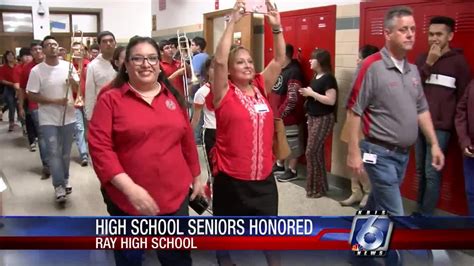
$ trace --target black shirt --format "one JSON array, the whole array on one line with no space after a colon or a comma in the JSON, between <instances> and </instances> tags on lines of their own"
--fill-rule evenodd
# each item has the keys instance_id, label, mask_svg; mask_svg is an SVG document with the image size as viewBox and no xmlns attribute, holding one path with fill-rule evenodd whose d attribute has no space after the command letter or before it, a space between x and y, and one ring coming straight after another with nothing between
<instances>
[{"instance_id":1,"label":"black shirt","mask_svg":"<svg viewBox=\"0 0 474 266\"><path fill-rule=\"evenodd\" d=\"M330 73L326 73L318 79L314 78L311 81L310 86L314 92L318 93L324 96L327 90L332 89L338 90L337 82L334 76ZM331 113L335 113L336 109L336 104L332 105L327 105L315 100L313 97L307 97L305 105L306 111L309 115L314 116L321 116L326 115Z\"/></svg>"}]
</instances>

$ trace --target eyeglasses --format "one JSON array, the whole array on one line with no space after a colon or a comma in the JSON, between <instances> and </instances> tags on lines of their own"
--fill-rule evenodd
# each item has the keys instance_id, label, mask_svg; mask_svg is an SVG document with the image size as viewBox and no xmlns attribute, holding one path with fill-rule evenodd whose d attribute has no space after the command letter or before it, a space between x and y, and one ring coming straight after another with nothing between
<instances>
[{"instance_id":1,"label":"eyeglasses","mask_svg":"<svg viewBox=\"0 0 474 266\"><path fill-rule=\"evenodd\" d=\"M51 43L53 42L44 44L44 46L49 47L55 48L59 46L57 43Z\"/></svg>"},{"instance_id":2,"label":"eyeglasses","mask_svg":"<svg viewBox=\"0 0 474 266\"><path fill-rule=\"evenodd\" d=\"M139 66L143 64L145 60L145 58L150 65L155 65L159 62L159 58L158 55L152 55L147 57L141 56L134 56L130 57L130 59L133 63L134 65Z\"/></svg>"}]
</instances>

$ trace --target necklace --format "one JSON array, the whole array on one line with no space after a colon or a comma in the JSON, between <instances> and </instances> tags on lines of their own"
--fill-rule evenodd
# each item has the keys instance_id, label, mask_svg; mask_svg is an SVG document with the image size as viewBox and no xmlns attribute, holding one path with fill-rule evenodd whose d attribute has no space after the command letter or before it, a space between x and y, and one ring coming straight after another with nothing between
<instances>
[{"instance_id":1,"label":"necklace","mask_svg":"<svg viewBox=\"0 0 474 266\"><path fill-rule=\"evenodd\" d=\"M153 98L157 95L158 95L161 90L161 85L157 82L156 82L153 89L149 91L147 91L147 94L145 94L141 92L136 89L129 83L128 83L132 90L139 94L141 97L146 98Z\"/></svg>"}]
</instances>

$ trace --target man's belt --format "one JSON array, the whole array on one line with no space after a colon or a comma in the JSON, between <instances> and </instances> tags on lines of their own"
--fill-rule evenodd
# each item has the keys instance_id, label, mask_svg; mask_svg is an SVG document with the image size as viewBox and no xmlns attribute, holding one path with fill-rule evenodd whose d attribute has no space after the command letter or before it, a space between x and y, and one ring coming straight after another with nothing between
<instances>
[{"instance_id":1,"label":"man's belt","mask_svg":"<svg viewBox=\"0 0 474 266\"><path fill-rule=\"evenodd\" d=\"M384 141L370 137L369 137L365 140L371 143L385 148L391 151L397 152L406 154L409 153L410 148L408 147L400 147L398 146Z\"/></svg>"}]
</instances>

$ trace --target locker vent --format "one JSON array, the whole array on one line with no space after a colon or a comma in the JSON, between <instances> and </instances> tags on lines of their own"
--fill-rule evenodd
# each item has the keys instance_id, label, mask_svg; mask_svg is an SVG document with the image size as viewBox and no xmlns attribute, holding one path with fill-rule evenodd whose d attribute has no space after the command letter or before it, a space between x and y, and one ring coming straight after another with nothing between
<instances>
[{"instance_id":1,"label":"locker vent","mask_svg":"<svg viewBox=\"0 0 474 266\"><path fill-rule=\"evenodd\" d=\"M370 35L383 35L383 22L384 18L382 17L375 17L370 20Z\"/></svg>"},{"instance_id":2,"label":"locker vent","mask_svg":"<svg viewBox=\"0 0 474 266\"><path fill-rule=\"evenodd\" d=\"M466 12L457 12L456 15L456 19L455 32L474 32L474 14L471 10Z\"/></svg>"}]
</instances>

